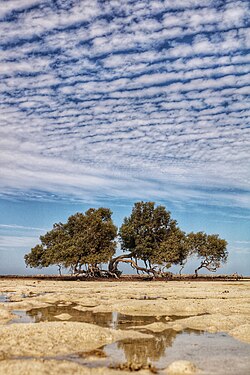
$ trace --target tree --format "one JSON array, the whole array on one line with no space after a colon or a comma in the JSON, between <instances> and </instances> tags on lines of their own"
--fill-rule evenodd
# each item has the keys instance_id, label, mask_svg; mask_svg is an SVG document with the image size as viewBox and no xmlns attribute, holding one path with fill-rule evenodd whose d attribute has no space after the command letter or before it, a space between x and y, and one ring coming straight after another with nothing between
<instances>
[{"instance_id":1,"label":"tree","mask_svg":"<svg viewBox=\"0 0 250 375\"><path fill-rule=\"evenodd\" d=\"M207 234L203 232L191 233L187 236L189 251L190 256L194 254L201 259L200 266L195 270L195 274L198 278L198 271L203 268L205 268L211 272L215 272L220 267L221 263L225 263L227 259L228 255L227 246L227 241L223 239L219 238L218 234L207 235Z\"/></svg>"},{"instance_id":2,"label":"tree","mask_svg":"<svg viewBox=\"0 0 250 375\"><path fill-rule=\"evenodd\" d=\"M180 264L182 270L189 255L197 255L201 260L201 264L195 271L196 277L200 268L205 268L214 273L222 262L226 262L228 254L226 248L227 242L216 235L208 235L203 232L186 234L177 226L177 222L171 218L170 212L163 206L155 206L154 202L142 202L135 203L130 216L125 218L119 232L119 239L123 254L113 258L115 253L117 230L111 218L112 213L108 208L90 209L84 213L77 213L69 217L66 223L55 223L53 228L40 238L41 243L35 246L24 258L27 266L40 268L52 265L57 265L61 274L61 267L70 268L72 274L83 274L87 276L113 276L117 277L122 273L117 269L120 262L129 263L137 272L141 271L154 276L167 275L166 270L172 265ZM108 270L102 269L102 263L109 263ZM138 261L144 262L144 266L139 265Z\"/></svg>"},{"instance_id":3,"label":"tree","mask_svg":"<svg viewBox=\"0 0 250 375\"><path fill-rule=\"evenodd\" d=\"M174 227L171 231L167 237L161 244L158 251L154 254L152 258L152 262L162 265L165 265L165 268L170 268L173 264L176 265L178 264L181 265L181 269L183 269L188 257L189 251L188 244L185 232L181 231L178 227Z\"/></svg>"},{"instance_id":4,"label":"tree","mask_svg":"<svg viewBox=\"0 0 250 375\"><path fill-rule=\"evenodd\" d=\"M53 224L53 229L40 238L41 243L32 248L30 253L25 255L25 262L27 266L34 267L46 267L50 265L58 265L60 271L61 267L70 268L74 274L83 273L90 276L101 275L109 272L101 270L101 264L106 263L111 259L115 252L116 244L115 240L117 233L117 229L113 223L111 216L112 212L106 208L95 209L91 208L84 213L86 214L78 213L69 217L66 224L59 223Z\"/></svg>"},{"instance_id":5,"label":"tree","mask_svg":"<svg viewBox=\"0 0 250 375\"><path fill-rule=\"evenodd\" d=\"M117 267L119 262L123 262L130 263L138 272L140 271L155 274L153 275L161 274L165 268L169 268L173 264L180 264L185 258L187 253L186 248L185 233L178 228L175 220L171 219L170 212L166 211L165 206L155 206L155 202L138 202L134 205L130 217L126 217L120 229L119 234L121 245L121 249L125 252L129 251L129 253L110 260L109 270L113 272L117 272ZM138 266L137 260L143 260L145 267Z\"/></svg>"}]
</instances>

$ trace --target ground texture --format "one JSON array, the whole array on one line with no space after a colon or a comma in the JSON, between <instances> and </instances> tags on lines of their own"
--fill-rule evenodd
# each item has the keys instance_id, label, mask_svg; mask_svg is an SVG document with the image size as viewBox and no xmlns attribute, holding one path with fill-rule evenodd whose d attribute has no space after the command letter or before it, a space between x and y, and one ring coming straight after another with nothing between
<instances>
[{"instance_id":1,"label":"ground texture","mask_svg":"<svg viewBox=\"0 0 250 375\"><path fill-rule=\"evenodd\" d=\"M105 358L96 360L96 355L91 354L99 348L122 341L141 340L149 340L155 334L169 330L177 332L185 330L198 330L212 333L223 332L244 343L250 344L250 283L242 281L227 282L171 281L154 282L150 281L140 282L88 282L41 280L0 279L0 294L3 302L0 302L0 372L7 375L12 374L57 374L61 372L67 375L74 374L127 374L134 370L141 374L149 374L155 371L168 374L189 374L202 372L192 364L178 367L178 364L161 370L145 366L140 369L132 363L115 368L107 368ZM94 316L105 316L109 313L123 314L130 316L145 316L145 320L135 326L128 329L118 329L110 324L108 328L102 325L72 320L72 313L57 314L54 321L46 320L33 324L29 322L18 324L18 318L14 315L16 311L36 311L56 305L71 306L77 313L90 312ZM77 353L78 357L82 353L88 358L87 365L78 360L72 360L72 355ZM146 318L153 316L157 319L152 322Z\"/></svg>"}]
</instances>

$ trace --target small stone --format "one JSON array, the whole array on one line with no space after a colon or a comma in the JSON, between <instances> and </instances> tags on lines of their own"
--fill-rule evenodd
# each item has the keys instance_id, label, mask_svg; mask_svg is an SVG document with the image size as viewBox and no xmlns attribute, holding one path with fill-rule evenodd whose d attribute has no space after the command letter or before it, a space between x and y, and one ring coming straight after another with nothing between
<instances>
[{"instance_id":1,"label":"small stone","mask_svg":"<svg viewBox=\"0 0 250 375\"><path fill-rule=\"evenodd\" d=\"M207 326L207 331L211 333L216 333L217 331L216 327L214 326L209 326L208 328Z\"/></svg>"},{"instance_id":2,"label":"small stone","mask_svg":"<svg viewBox=\"0 0 250 375\"><path fill-rule=\"evenodd\" d=\"M192 375L196 373L197 369L197 367L191 362L184 360L180 360L172 363L165 369L165 373L168 375Z\"/></svg>"},{"instance_id":3,"label":"small stone","mask_svg":"<svg viewBox=\"0 0 250 375\"><path fill-rule=\"evenodd\" d=\"M66 313L63 313L54 317L61 320L67 320L71 319L72 316L71 315Z\"/></svg>"},{"instance_id":4,"label":"small stone","mask_svg":"<svg viewBox=\"0 0 250 375\"><path fill-rule=\"evenodd\" d=\"M84 311L83 312L88 310L88 308L80 305L76 305L78 306L74 306L73 309L80 311Z\"/></svg>"},{"instance_id":5,"label":"small stone","mask_svg":"<svg viewBox=\"0 0 250 375\"><path fill-rule=\"evenodd\" d=\"M172 329L173 329L178 332L183 330L184 329L183 325L179 323L175 323L174 325L173 323Z\"/></svg>"}]
</instances>

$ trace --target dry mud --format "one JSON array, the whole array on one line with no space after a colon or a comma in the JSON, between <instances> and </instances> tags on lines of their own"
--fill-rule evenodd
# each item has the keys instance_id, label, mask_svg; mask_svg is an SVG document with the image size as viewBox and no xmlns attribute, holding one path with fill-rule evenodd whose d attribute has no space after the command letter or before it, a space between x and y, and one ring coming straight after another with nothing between
<instances>
[{"instance_id":1,"label":"dry mud","mask_svg":"<svg viewBox=\"0 0 250 375\"><path fill-rule=\"evenodd\" d=\"M144 363L137 363L132 353L127 362L110 366L105 357L95 352L106 346L114 351L120 351L119 343L128 348L131 342L137 342L139 346L150 341L155 334L155 343L162 333L171 332L171 340L180 332L207 332L214 334L222 332L237 340L246 353L250 339L250 283L241 281L237 282L190 282L186 281L154 282L92 282L3 279L0 283L0 352L0 374L57 374L61 372L65 374L127 374L134 370L141 374L172 374L171 369L177 369L175 374L194 373L208 374L213 373L223 374L223 367L215 371L207 367L208 358L204 358L202 363L191 365L187 373L177 364L168 367L165 363L158 368ZM126 326L126 319L117 325L113 320L107 321L110 315L114 320L114 313L123 316L133 317L135 325ZM247 363L244 359L239 365L238 374L246 374ZM171 358L181 360L185 359L174 354ZM40 322L33 325L32 321ZM158 350L153 346L151 350ZM85 320L81 320L82 315Z\"/></svg>"}]
</instances>

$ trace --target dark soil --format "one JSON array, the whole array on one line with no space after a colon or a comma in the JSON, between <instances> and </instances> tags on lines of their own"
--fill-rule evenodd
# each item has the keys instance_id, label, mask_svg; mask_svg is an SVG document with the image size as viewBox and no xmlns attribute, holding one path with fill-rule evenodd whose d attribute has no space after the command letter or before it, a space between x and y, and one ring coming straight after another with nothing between
<instances>
[{"instance_id":1,"label":"dark soil","mask_svg":"<svg viewBox=\"0 0 250 375\"><path fill-rule=\"evenodd\" d=\"M74 281L107 281L112 282L137 281L171 281L190 281L194 282L199 281L239 281L237 280L246 281L250 281L250 276L234 275L201 275L196 278L194 275L181 275L183 276L175 275L171 275L167 277L154 277L143 275L122 275L119 279L108 277L90 277L78 276L64 275L60 276L56 275L0 275L0 279L18 279L41 280Z\"/></svg>"}]
</instances>

